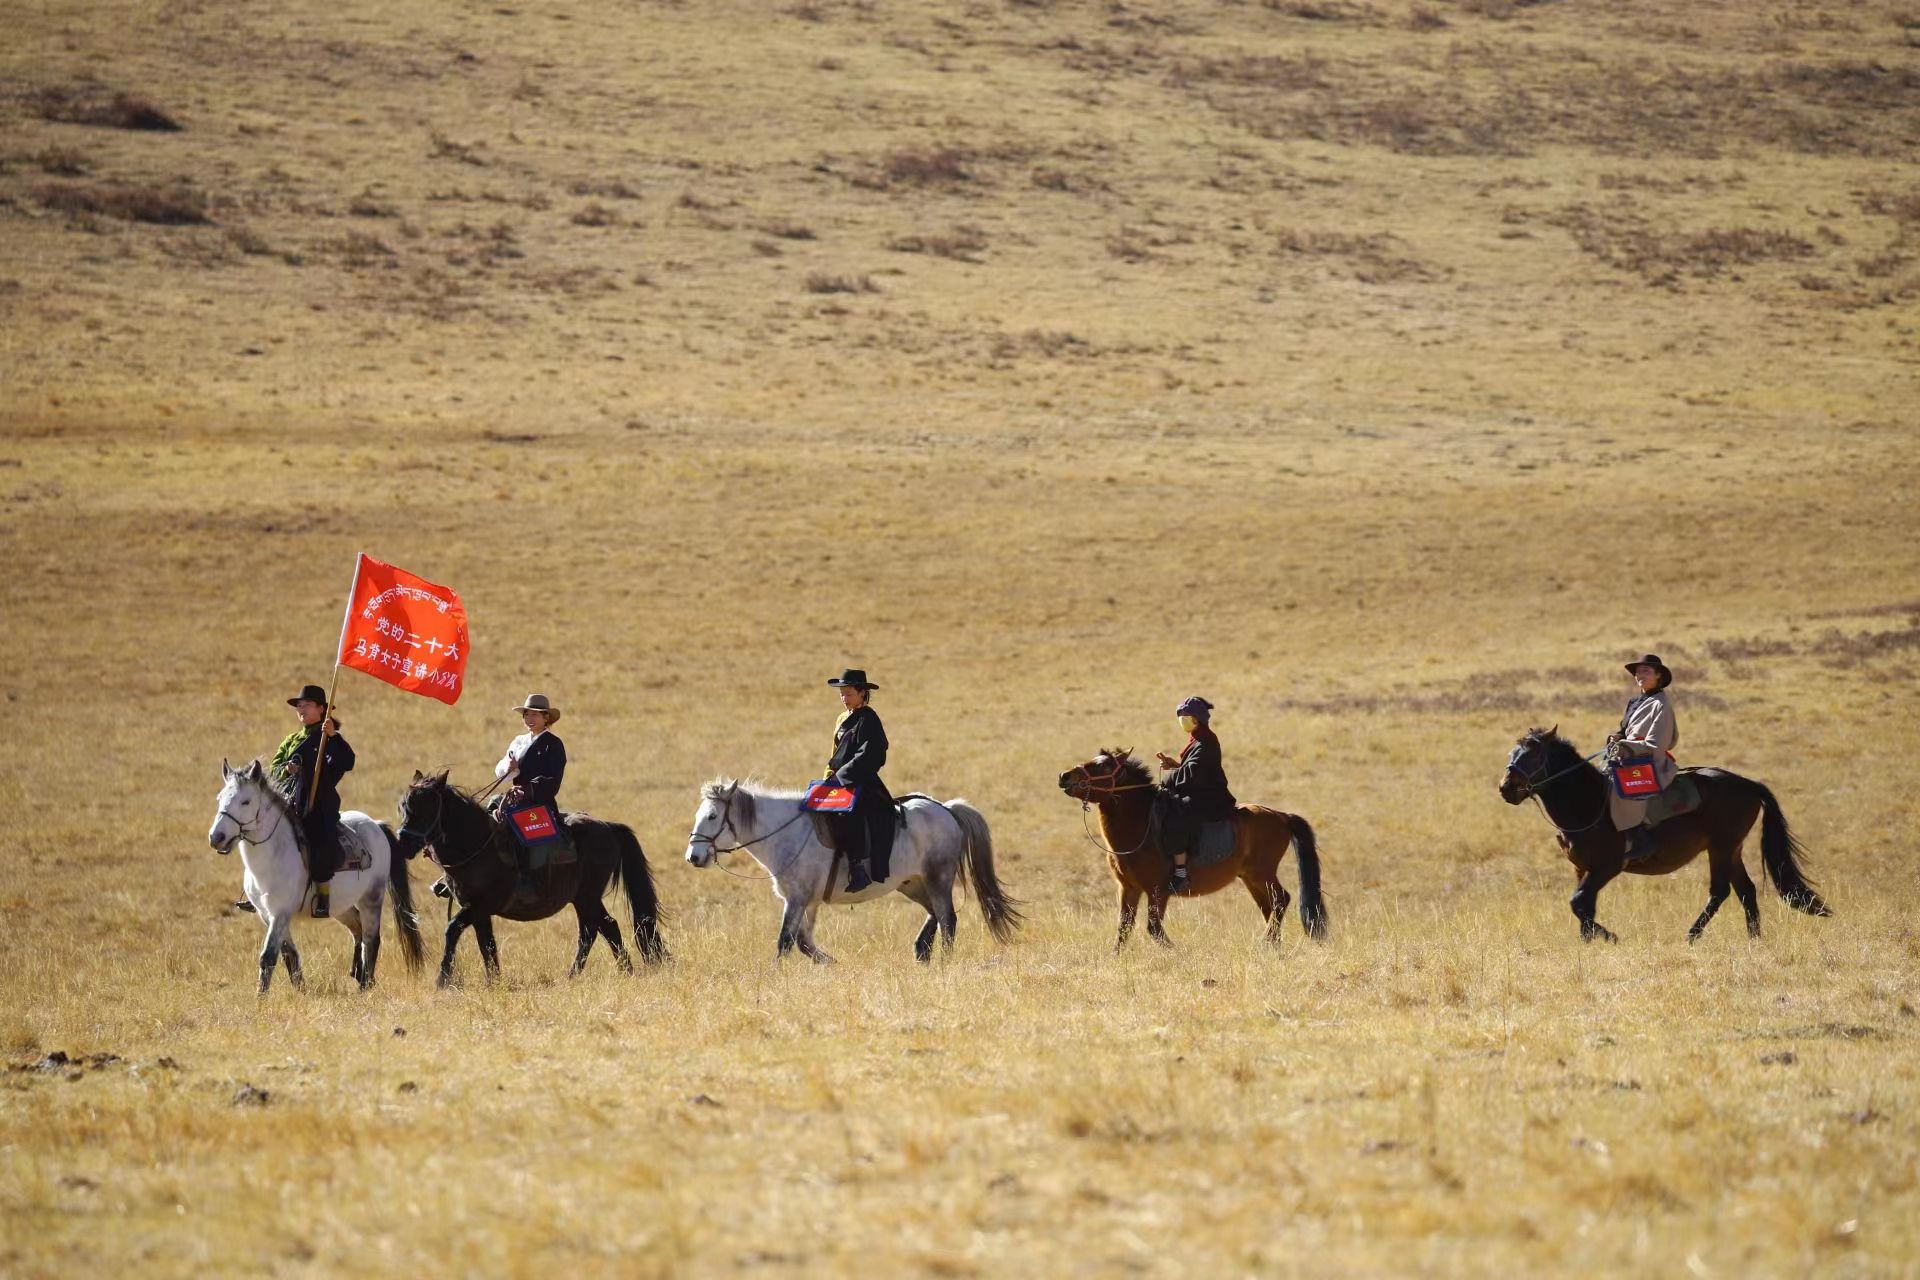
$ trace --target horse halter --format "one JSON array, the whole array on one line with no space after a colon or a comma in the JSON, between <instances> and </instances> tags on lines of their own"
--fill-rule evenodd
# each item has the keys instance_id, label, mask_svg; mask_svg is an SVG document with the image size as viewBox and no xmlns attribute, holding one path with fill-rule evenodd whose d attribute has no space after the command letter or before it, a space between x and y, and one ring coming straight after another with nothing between
<instances>
[{"instance_id":1,"label":"horse halter","mask_svg":"<svg viewBox=\"0 0 1920 1280\"><path fill-rule=\"evenodd\" d=\"M743 840L732 820L731 813L734 799L738 792L738 783L727 788L720 812L721 819L711 836L696 829L689 836L689 844L706 843L717 860L720 854L736 852L749 849L770 839L805 816L808 811L803 808L791 819L763 835L750 840ZM737 843L729 847L722 847L717 843L721 833L730 832Z\"/></svg>"},{"instance_id":2,"label":"horse halter","mask_svg":"<svg viewBox=\"0 0 1920 1280\"><path fill-rule=\"evenodd\" d=\"M285 818L287 810L283 809L279 810L279 817L272 829L258 836L249 835L245 824L234 815L230 805L218 811L215 821L217 825L220 820L225 819L233 822L236 832L236 839L244 840L251 845L259 845L274 835ZM236 794L234 804L240 797Z\"/></svg>"},{"instance_id":3,"label":"horse halter","mask_svg":"<svg viewBox=\"0 0 1920 1280\"><path fill-rule=\"evenodd\" d=\"M1533 798L1555 829L1565 836L1584 832L1597 825L1607 815L1610 806L1603 791L1599 812L1592 821L1577 827L1561 827L1548 811L1540 790L1547 784L1573 773L1603 753L1596 752L1555 773L1545 774L1550 762L1543 762L1537 770L1530 771L1520 768L1520 755L1530 746L1540 745L1537 739L1528 738L1516 745L1508 759L1507 776L1518 776L1521 784L1519 799Z\"/></svg>"},{"instance_id":4,"label":"horse halter","mask_svg":"<svg viewBox=\"0 0 1920 1280\"><path fill-rule=\"evenodd\" d=\"M1151 789L1153 784L1149 782L1121 784L1119 780L1128 758L1110 756L1105 758L1112 762L1112 772L1102 775L1096 775L1090 772L1087 764L1080 765L1073 771L1081 775L1079 782L1085 793L1080 798L1083 808L1090 803L1104 803L1124 791ZM1093 790L1097 783L1103 788L1097 793Z\"/></svg>"},{"instance_id":5,"label":"horse halter","mask_svg":"<svg viewBox=\"0 0 1920 1280\"><path fill-rule=\"evenodd\" d=\"M442 788L448 785L443 780L423 788L433 794L436 806L432 823L424 830L414 827L409 819L399 829L400 836L420 840L423 848L443 870L449 871L465 866L474 861L491 848L502 832L496 823L491 833L468 857L458 862L450 863L445 860L439 847L440 838L445 836L444 817L446 798ZM409 789L409 795L422 789L417 785Z\"/></svg>"}]
</instances>

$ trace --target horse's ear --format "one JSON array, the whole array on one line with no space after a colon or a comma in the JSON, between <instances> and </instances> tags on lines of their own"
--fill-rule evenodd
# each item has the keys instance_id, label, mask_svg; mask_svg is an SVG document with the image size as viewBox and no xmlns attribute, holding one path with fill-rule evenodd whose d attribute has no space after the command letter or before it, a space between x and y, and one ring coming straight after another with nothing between
<instances>
[{"instance_id":1,"label":"horse's ear","mask_svg":"<svg viewBox=\"0 0 1920 1280\"><path fill-rule=\"evenodd\" d=\"M412 785L417 785L422 781L424 776L417 768L413 773L412 780Z\"/></svg>"},{"instance_id":2,"label":"horse's ear","mask_svg":"<svg viewBox=\"0 0 1920 1280\"><path fill-rule=\"evenodd\" d=\"M1117 750L1117 758L1121 760L1130 760L1133 752L1133 748L1126 748Z\"/></svg>"},{"instance_id":3,"label":"horse's ear","mask_svg":"<svg viewBox=\"0 0 1920 1280\"><path fill-rule=\"evenodd\" d=\"M256 758L250 764L246 772L247 776L257 779L261 779L265 776L261 762Z\"/></svg>"},{"instance_id":4,"label":"horse's ear","mask_svg":"<svg viewBox=\"0 0 1920 1280\"><path fill-rule=\"evenodd\" d=\"M227 780L231 780L233 773L229 761L223 756L222 765L223 779Z\"/></svg>"},{"instance_id":5,"label":"horse's ear","mask_svg":"<svg viewBox=\"0 0 1920 1280\"><path fill-rule=\"evenodd\" d=\"M436 785L445 785L448 781L450 774L450 767L444 768L432 776L431 781Z\"/></svg>"},{"instance_id":6,"label":"horse's ear","mask_svg":"<svg viewBox=\"0 0 1920 1280\"><path fill-rule=\"evenodd\" d=\"M1548 736L1558 736L1558 728L1557 723L1551 727L1546 731Z\"/></svg>"}]
</instances>

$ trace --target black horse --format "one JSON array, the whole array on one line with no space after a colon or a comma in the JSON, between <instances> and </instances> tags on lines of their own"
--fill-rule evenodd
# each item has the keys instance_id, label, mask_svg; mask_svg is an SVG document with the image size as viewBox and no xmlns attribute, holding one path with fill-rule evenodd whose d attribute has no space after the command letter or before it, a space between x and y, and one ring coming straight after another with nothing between
<instances>
[{"instance_id":1,"label":"black horse","mask_svg":"<svg viewBox=\"0 0 1920 1280\"><path fill-rule=\"evenodd\" d=\"M1704 849L1709 853L1710 895L1705 908L1688 931L1688 941L1696 941L1732 889L1740 898L1750 936L1760 935L1760 921L1756 889L1742 862L1742 845L1757 819L1761 820L1761 862L1779 895L1790 906L1809 915L1828 916L1832 913L1805 878L1798 861L1806 852L1794 837L1775 797L1764 784L1720 768L1683 769L1699 788L1700 804L1695 811L1667 819L1655 828L1655 852L1624 866L1624 838L1610 822L1609 778L1553 729L1532 728L1521 738L1509 757L1498 791L1508 804L1517 805L1531 796L1539 799L1579 877L1570 905L1580 923L1583 940L1618 940L1594 919L1599 891L1622 871L1663 876L1688 864Z\"/></svg>"},{"instance_id":2,"label":"black horse","mask_svg":"<svg viewBox=\"0 0 1920 1280\"><path fill-rule=\"evenodd\" d=\"M571 903L578 920L578 948L569 976L580 974L596 935L604 938L624 972L633 967L616 923L601 901L610 884L624 884L636 946L647 963L658 964L669 956L658 930L660 913L649 864L631 827L578 814L567 815L564 822L578 852L576 862L552 864L538 881L538 893L516 897L519 876L514 853L515 835L464 791L448 783L446 770L432 776L417 773L400 803L400 846L409 858L425 846L445 871L459 909L449 923L438 981L442 987L452 983L455 948L463 930L473 927L488 979L499 976L499 958L492 925L494 915L517 920L545 919Z\"/></svg>"}]
</instances>

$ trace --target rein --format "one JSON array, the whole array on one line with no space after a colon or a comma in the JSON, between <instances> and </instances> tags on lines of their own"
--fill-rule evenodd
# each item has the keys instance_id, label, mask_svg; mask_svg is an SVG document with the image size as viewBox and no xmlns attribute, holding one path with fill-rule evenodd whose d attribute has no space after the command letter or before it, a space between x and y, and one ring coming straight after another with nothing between
<instances>
[{"instance_id":1,"label":"rein","mask_svg":"<svg viewBox=\"0 0 1920 1280\"><path fill-rule=\"evenodd\" d=\"M689 844L704 842L708 844L714 856L713 864L727 874L746 880L778 879L778 873L762 868L762 874L735 871L720 861L720 855L749 849L770 839L808 815L808 811L802 808L789 820L765 834L750 840L744 840L732 822L731 811L737 789L737 785L729 790L721 811L721 821L712 836L696 831L689 835ZM717 843L720 833L730 831L739 843L723 848Z\"/></svg>"},{"instance_id":2,"label":"rein","mask_svg":"<svg viewBox=\"0 0 1920 1280\"><path fill-rule=\"evenodd\" d=\"M424 831L414 828L410 822L402 824L399 835L420 839L436 863L448 872L469 865L489 850L500 836L502 829L498 823L489 823L492 829L486 840L480 844L466 857L457 862L449 863L443 856L436 835L445 836L444 820L445 794L437 788L432 788L437 805L433 821Z\"/></svg>"},{"instance_id":3,"label":"rein","mask_svg":"<svg viewBox=\"0 0 1920 1280\"><path fill-rule=\"evenodd\" d=\"M1085 766L1080 767L1085 794L1080 798L1083 818L1083 831L1089 842L1104 852L1117 857L1130 856L1141 851L1152 840L1152 825L1149 819L1140 842L1131 849L1123 851L1114 849L1103 839L1093 834L1087 813L1090 804L1103 805L1122 791L1152 790L1155 784L1148 782L1123 784L1118 782L1122 768L1122 763L1116 759L1112 773L1097 777L1087 772ZM1097 783L1103 788L1096 794L1093 789Z\"/></svg>"},{"instance_id":4,"label":"rein","mask_svg":"<svg viewBox=\"0 0 1920 1280\"><path fill-rule=\"evenodd\" d=\"M1527 796L1535 800L1543 815L1562 836L1571 836L1583 833L1598 825L1601 820L1607 816L1610 806L1603 787L1599 811L1592 820L1579 827L1562 827L1548 810L1539 788L1577 771L1595 759L1605 754L1604 749L1587 756L1564 769L1536 781L1531 774L1522 772L1521 777L1527 788Z\"/></svg>"},{"instance_id":5,"label":"rein","mask_svg":"<svg viewBox=\"0 0 1920 1280\"><path fill-rule=\"evenodd\" d=\"M221 817L232 821L236 830L236 838L245 840L249 845L260 845L273 836L285 820L288 810L284 807L278 807L278 819L271 830L257 837L248 834L245 825L231 813L231 807L220 809L216 816L216 823Z\"/></svg>"}]
</instances>

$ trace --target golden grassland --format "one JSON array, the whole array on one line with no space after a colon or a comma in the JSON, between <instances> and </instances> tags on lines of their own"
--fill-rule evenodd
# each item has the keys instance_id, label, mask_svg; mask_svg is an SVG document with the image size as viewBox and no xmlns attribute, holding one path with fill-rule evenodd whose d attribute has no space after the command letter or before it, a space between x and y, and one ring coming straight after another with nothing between
<instances>
[{"instance_id":1,"label":"golden grassland","mask_svg":"<svg viewBox=\"0 0 1920 1280\"><path fill-rule=\"evenodd\" d=\"M1914 11L1898 4L1549 4L1375 0L677 3L228 5L38 4L0 45L0 542L8 567L0 710L0 1272L741 1275L1920 1274L1916 724L1920 76ZM220 760L264 753L288 727L279 700L323 671L356 550L458 586L474 620L469 695L449 709L347 674L340 712L360 758L346 802L386 818L413 767L481 779L535 687L567 708L568 802L634 824L656 867L673 963L626 978L601 953L570 983L571 918L501 928L505 978L438 993L389 946L376 991L352 991L343 929L302 923L308 988L252 995L258 923L226 911L239 869L205 847ZM911 906L825 914L835 968L772 964L777 909L763 886L680 861L699 782L723 771L794 784L818 770L835 706L820 680L851 663L880 680L896 785L978 803L1029 928L1001 949L963 903L959 947L927 969L910 964ZM1618 946L1581 946L1548 826L1493 794L1508 743L1535 722L1597 747L1628 690L1618 664L1651 646L1677 668L1682 757L1766 779L1805 841L1834 920L1797 917L1767 893L1757 942L1730 909L1689 949L1706 871L1611 886L1599 904ZM1192 690L1214 699L1237 793L1307 815L1320 833L1333 936L1269 949L1243 895L1175 905L1172 948L1111 953L1112 887L1055 775L1103 746L1173 747L1172 703Z\"/></svg>"}]
</instances>

